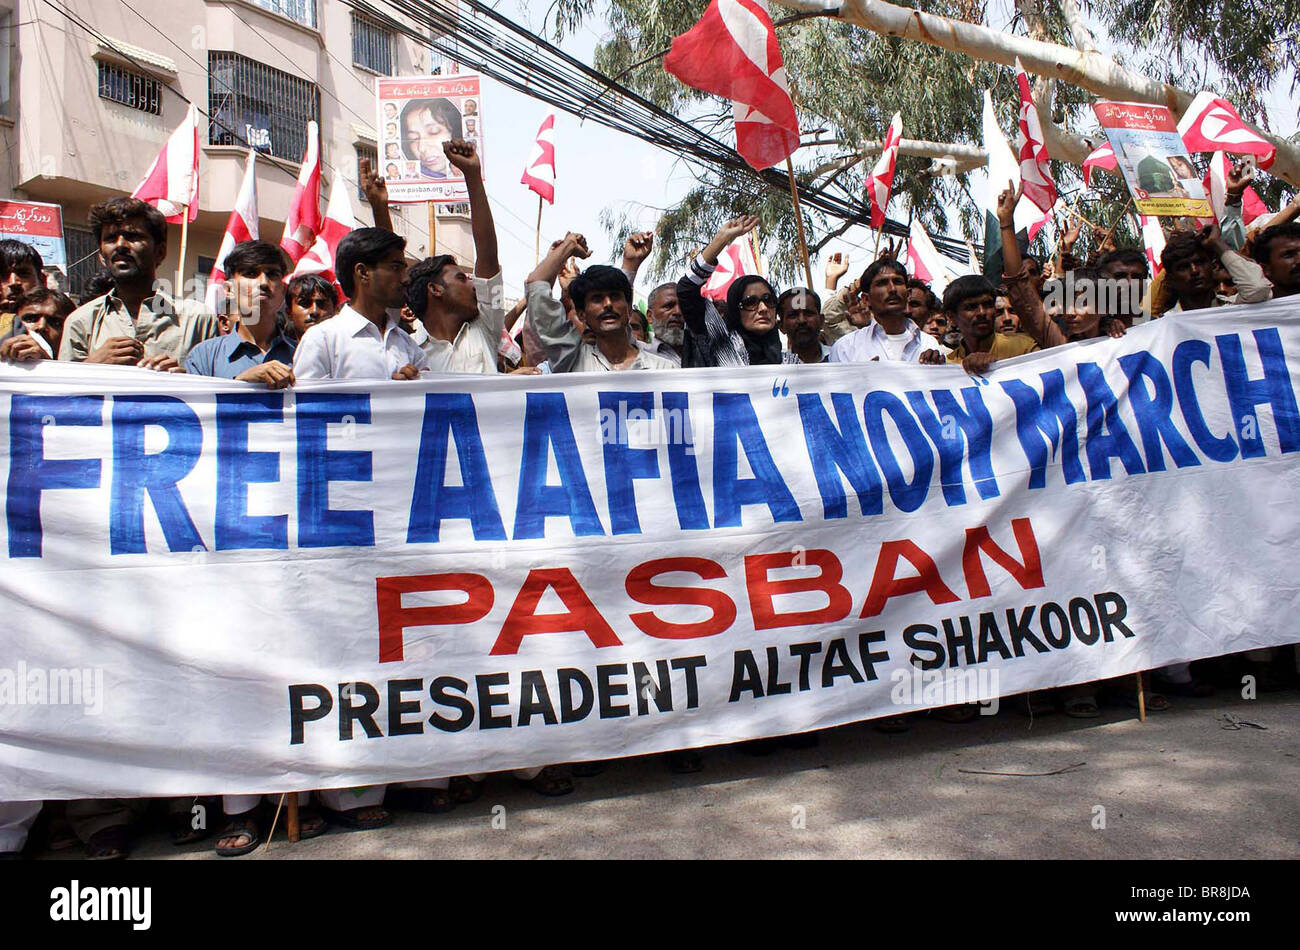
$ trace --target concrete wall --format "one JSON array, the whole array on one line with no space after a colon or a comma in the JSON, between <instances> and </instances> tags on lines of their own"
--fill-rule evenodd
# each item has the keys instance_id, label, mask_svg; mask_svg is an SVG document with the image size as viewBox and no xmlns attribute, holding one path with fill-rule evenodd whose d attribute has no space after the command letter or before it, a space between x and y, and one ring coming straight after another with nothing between
<instances>
[{"instance_id":1,"label":"concrete wall","mask_svg":"<svg viewBox=\"0 0 1300 950\"><path fill-rule=\"evenodd\" d=\"M120 61L95 38L40 0L0 0L0 11L12 11L10 49L12 94L8 117L0 116L0 194L63 204L65 228L84 228L88 206L109 196L130 194L186 111L186 101L164 88L158 117L99 97L97 56ZM155 76L207 112L209 95L207 65L209 50L230 50L314 83L320 91L324 202L336 174L345 177L359 221L371 223L371 210L356 194L356 145L374 146L374 73L352 65L352 10L336 0L317 0L318 28L314 30L243 0L132 0L143 19L122 4L104 0L63 0L74 14L115 44L131 44ZM198 256L215 257L243 172L246 154L242 147L207 145L207 121L200 116L200 213L189 231L184 274L193 275ZM258 190L261 237L279 242L300 163L259 155ZM407 238L410 255L419 258L430 253L425 205L394 206L395 228ZM439 216L436 251L473 259L468 220L460 216ZM397 38L397 75L427 74L431 53L408 39ZM180 228L170 227L168 273L175 270Z\"/></svg>"}]
</instances>

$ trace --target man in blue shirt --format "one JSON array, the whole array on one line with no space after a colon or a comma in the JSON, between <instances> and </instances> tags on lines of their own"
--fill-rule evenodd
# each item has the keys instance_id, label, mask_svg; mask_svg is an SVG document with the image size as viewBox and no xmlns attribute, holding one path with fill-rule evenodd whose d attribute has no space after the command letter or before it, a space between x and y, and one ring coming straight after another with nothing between
<instances>
[{"instance_id":1,"label":"man in blue shirt","mask_svg":"<svg viewBox=\"0 0 1300 950\"><path fill-rule=\"evenodd\" d=\"M292 365L295 343L284 334L282 321L286 295L286 278L289 268L288 256L278 246L262 241L248 241L236 245L227 256L224 269L230 274L228 298L237 308L235 329L229 334L207 340L192 349L186 357L185 368L188 373L264 384L271 389L282 389L295 384Z\"/></svg>"}]
</instances>

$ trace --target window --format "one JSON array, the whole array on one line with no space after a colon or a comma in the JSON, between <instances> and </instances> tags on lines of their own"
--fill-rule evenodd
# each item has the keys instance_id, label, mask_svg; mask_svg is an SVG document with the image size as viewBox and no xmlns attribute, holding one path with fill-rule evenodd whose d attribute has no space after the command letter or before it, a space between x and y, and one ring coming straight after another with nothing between
<instances>
[{"instance_id":1,"label":"window","mask_svg":"<svg viewBox=\"0 0 1300 950\"><path fill-rule=\"evenodd\" d=\"M87 289L90 279L102 269L98 257L99 247L91 231L65 225L64 231L66 255L68 263L68 294L83 303L87 298Z\"/></svg>"},{"instance_id":2,"label":"window","mask_svg":"<svg viewBox=\"0 0 1300 950\"><path fill-rule=\"evenodd\" d=\"M317 20L315 0L248 0L253 4L264 9L314 29L317 28Z\"/></svg>"},{"instance_id":3,"label":"window","mask_svg":"<svg viewBox=\"0 0 1300 950\"><path fill-rule=\"evenodd\" d=\"M362 158L369 160L372 170L382 172L379 168L377 148L364 145L356 145L358 194L362 202L367 200L362 186L361 163Z\"/></svg>"},{"instance_id":4,"label":"window","mask_svg":"<svg viewBox=\"0 0 1300 950\"><path fill-rule=\"evenodd\" d=\"M214 51L209 53L209 142L213 145L233 145L251 147L265 154L295 162L302 160L307 145L307 122L319 120L319 93L315 85L306 80L235 53Z\"/></svg>"},{"instance_id":5,"label":"window","mask_svg":"<svg viewBox=\"0 0 1300 950\"><path fill-rule=\"evenodd\" d=\"M162 84L158 79L100 60L98 64L98 96L153 115L161 115L161 104Z\"/></svg>"},{"instance_id":6,"label":"window","mask_svg":"<svg viewBox=\"0 0 1300 950\"><path fill-rule=\"evenodd\" d=\"M393 71L393 58L394 34L389 30L369 19L353 13L352 18L352 44L354 65L382 75L391 75Z\"/></svg>"}]
</instances>

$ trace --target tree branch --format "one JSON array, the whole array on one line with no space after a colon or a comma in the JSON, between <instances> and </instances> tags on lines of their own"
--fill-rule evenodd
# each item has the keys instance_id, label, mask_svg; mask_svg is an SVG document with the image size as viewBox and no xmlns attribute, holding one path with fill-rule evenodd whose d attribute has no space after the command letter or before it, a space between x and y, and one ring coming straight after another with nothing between
<instances>
[{"instance_id":1,"label":"tree branch","mask_svg":"<svg viewBox=\"0 0 1300 950\"><path fill-rule=\"evenodd\" d=\"M1029 73L1066 81L1102 98L1164 104L1179 116L1193 100L1194 94L1132 71L1094 50L1079 50L1053 43L1008 34L992 28L893 5L885 0L843 0L838 18L881 35L896 36L942 48L979 60L1012 66L1018 56ZM1267 131L1250 126L1278 147L1277 157L1269 173L1300 186L1300 146ZM823 0L775 0L779 5L802 11L827 10Z\"/></svg>"}]
</instances>

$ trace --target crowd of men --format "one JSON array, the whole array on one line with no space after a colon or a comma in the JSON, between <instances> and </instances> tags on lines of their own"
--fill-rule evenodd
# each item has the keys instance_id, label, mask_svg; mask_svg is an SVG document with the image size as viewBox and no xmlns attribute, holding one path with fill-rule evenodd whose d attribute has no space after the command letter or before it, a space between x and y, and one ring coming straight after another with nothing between
<instances>
[{"instance_id":1,"label":"crowd of men","mask_svg":"<svg viewBox=\"0 0 1300 950\"><path fill-rule=\"evenodd\" d=\"M1050 264L1022 254L1011 219L1020 194L1009 188L999 198L1004 280L998 287L982 276L959 276L938 296L890 253L880 256L842 288L850 263L840 254L829 258L823 294L806 287L779 289L762 276L738 276L718 303L702 292L726 247L758 225L752 216L727 221L676 281L652 288L644 315L634 308L633 283L654 242L651 233L633 234L623 248L621 267L576 264L592 254L582 234L566 233L527 276L524 299L507 313L493 222L474 143L458 139L443 145L447 160L465 176L476 256L471 269L445 253L408 265L404 239L392 231L383 179L363 168L363 184L379 226L354 230L341 241L334 260L337 283L317 275L289 278L291 264L281 247L260 240L238 244L226 257L230 314L166 294L156 278L168 252L165 218L136 198L114 198L92 207L89 220L105 270L83 304L44 286L41 257L26 243L0 240L0 358L15 362L55 359L218 377L279 390L310 379L412 380L429 373L560 373L837 362L959 363L968 373L983 374L998 360L1107 334L1119 337L1136 322L1178 312L1300 294L1300 197L1252 233L1242 225L1241 202L1251 172L1235 166L1229 176L1226 212L1219 224L1174 231L1153 280L1143 251L1100 244L1088 262L1073 257L1079 226L1068 228ZM435 777L393 788L334 789L300 794L300 831L305 838L324 833L331 824L361 830L382 827L401 809L440 813L481 796L485 775ZM91 799L50 804L46 839L52 849L82 843L92 859L123 858L130 852L145 802ZM214 834L218 855L250 853L267 835L268 807L258 796L225 796L220 803L222 822L196 821L192 797L167 803L169 832L179 846ZM1105 693L1135 702L1134 690L1095 682L1017 698L1024 711L1093 718ZM1213 668L1183 664L1156 671L1144 688L1147 710L1168 709L1168 695L1205 696L1214 691ZM1245 653L1226 669L1235 676L1245 663L1263 689L1294 687L1300 650ZM516 771L513 777L544 796L568 794L576 777L598 775L606 763L582 762ZM19 857L42 803L0 803L0 858ZM673 772L693 773L705 767L700 750L680 750L666 756ZM743 743L754 755L817 741L814 735ZM976 706L956 706L931 712L948 723L966 722L978 715ZM874 721L882 732L905 731L907 715ZM519 347L509 331L526 310Z\"/></svg>"}]
</instances>

